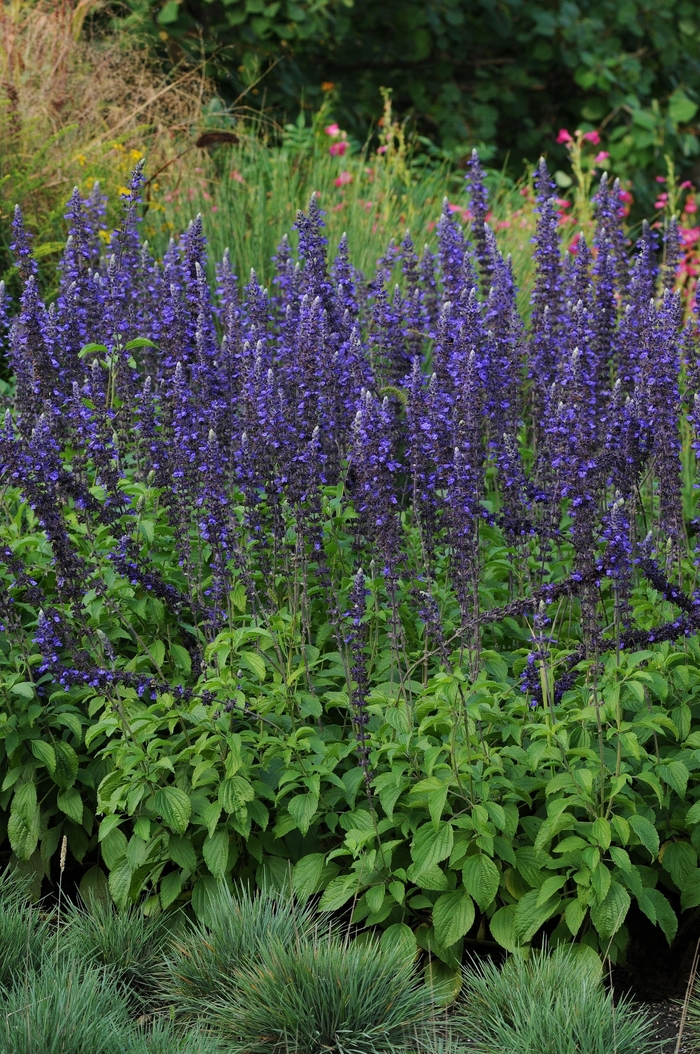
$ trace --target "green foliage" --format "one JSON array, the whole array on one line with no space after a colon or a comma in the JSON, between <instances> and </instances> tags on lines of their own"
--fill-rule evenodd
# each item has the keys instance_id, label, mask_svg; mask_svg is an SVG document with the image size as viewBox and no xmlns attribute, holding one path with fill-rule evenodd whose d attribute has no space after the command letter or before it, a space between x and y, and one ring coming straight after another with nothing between
<instances>
[{"instance_id":1,"label":"green foliage","mask_svg":"<svg viewBox=\"0 0 700 1054\"><path fill-rule=\"evenodd\" d=\"M47 923L40 915L37 909L28 903L28 882L18 878L17 873L7 869L0 875L0 989L9 987L15 979L33 968L39 960L47 935Z\"/></svg>"},{"instance_id":2,"label":"green foliage","mask_svg":"<svg viewBox=\"0 0 700 1054\"><path fill-rule=\"evenodd\" d=\"M604 126L616 174L634 179L650 206L654 174L664 169L664 153L674 156L680 168L687 169L698 158L697 115L700 102L700 23L693 0L669 0L660 7L641 0L621 4L616 0L543 0L500 5L462 0L390 0L382 5L370 0L262 4L240 0L164 2L160 0L131 0L132 16L199 58L200 28L212 51L219 48L217 75L231 99L245 92L266 72L255 93L278 114L295 110L302 84L307 104L317 107L323 95L321 86L332 84L337 117L362 138L370 122L379 116L379 88L392 88L399 113L415 113L421 130L458 153L475 144L499 166L505 161L519 168L523 156L534 160L544 148L562 160L565 152L552 143L555 129Z\"/></svg>"},{"instance_id":3,"label":"green foliage","mask_svg":"<svg viewBox=\"0 0 700 1054\"><path fill-rule=\"evenodd\" d=\"M418 983L412 960L400 946L384 949L372 940L350 942L331 933L312 938L300 935L285 943L271 938L231 977L221 977L218 988L207 1009L207 1021L229 1042L231 1051L254 1054L284 1054L293 1049L308 1054L380 1054L405 1048L407 1042L424 1031L433 1009L426 988Z\"/></svg>"},{"instance_id":4,"label":"green foliage","mask_svg":"<svg viewBox=\"0 0 700 1054\"><path fill-rule=\"evenodd\" d=\"M487 960L464 971L463 990L451 1023L455 1034L469 1040L469 1048L481 1054L600 1054L649 1054L659 1046L653 1042L653 1024L624 997L613 1004L613 995L602 986L600 962L595 955L587 955L585 947L560 947L551 952L534 950L528 958L516 953L501 968Z\"/></svg>"},{"instance_id":5,"label":"green foliage","mask_svg":"<svg viewBox=\"0 0 700 1054\"><path fill-rule=\"evenodd\" d=\"M110 899L88 896L87 906L69 904L61 921L61 947L67 950L74 961L94 964L109 968L111 974L122 986L138 1006L145 1006L153 981L153 973L160 964L170 937L169 917L165 915L146 916L137 905L130 905L119 913Z\"/></svg>"},{"instance_id":6,"label":"green foliage","mask_svg":"<svg viewBox=\"0 0 700 1054\"><path fill-rule=\"evenodd\" d=\"M198 904L198 910L205 922L187 921L185 930L174 938L166 956L166 968L159 981L162 1000L173 1004L178 1014L197 1020L204 1014L212 998L228 988L236 972L257 961L264 947L271 944L289 947L299 940L308 938L312 932L313 918L311 911L295 902L287 895L263 889L252 895L247 889L239 889L234 896L224 884L211 881L202 887L207 902Z\"/></svg>"},{"instance_id":7,"label":"green foliage","mask_svg":"<svg viewBox=\"0 0 700 1054\"><path fill-rule=\"evenodd\" d=\"M124 1051L130 1025L126 1002L102 969L65 960L55 963L46 957L39 972L19 972L12 990L0 1001L0 1047L4 1054L81 1054L120 1054Z\"/></svg>"},{"instance_id":8,"label":"green foliage","mask_svg":"<svg viewBox=\"0 0 700 1054\"><path fill-rule=\"evenodd\" d=\"M172 1023L157 1017L152 1025L130 1036L127 1046L124 1048L125 1054L222 1054L222 1047L215 1038L189 1030L185 1032L178 1032Z\"/></svg>"}]
</instances>

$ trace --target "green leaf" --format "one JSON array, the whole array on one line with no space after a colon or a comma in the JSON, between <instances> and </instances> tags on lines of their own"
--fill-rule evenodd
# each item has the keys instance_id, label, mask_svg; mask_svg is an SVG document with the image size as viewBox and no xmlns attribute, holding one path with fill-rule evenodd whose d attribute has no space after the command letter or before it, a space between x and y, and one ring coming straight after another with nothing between
<instances>
[{"instance_id":1,"label":"green leaf","mask_svg":"<svg viewBox=\"0 0 700 1054\"><path fill-rule=\"evenodd\" d=\"M630 826L654 860L658 857L660 843L658 833L655 828L648 819L636 814L629 817Z\"/></svg>"},{"instance_id":2,"label":"green leaf","mask_svg":"<svg viewBox=\"0 0 700 1054\"><path fill-rule=\"evenodd\" d=\"M700 869L695 869L695 871L685 876L685 880L681 889L681 909L684 911L691 908L700 906Z\"/></svg>"},{"instance_id":3,"label":"green leaf","mask_svg":"<svg viewBox=\"0 0 700 1054\"><path fill-rule=\"evenodd\" d=\"M160 896L161 906L163 910L167 909L178 897L183 887L184 881L182 873L178 871L174 871L161 878L159 890Z\"/></svg>"},{"instance_id":4,"label":"green leaf","mask_svg":"<svg viewBox=\"0 0 700 1054\"><path fill-rule=\"evenodd\" d=\"M146 347L156 348L157 346L150 338L138 337L127 342L124 346L125 350L131 350Z\"/></svg>"},{"instance_id":5,"label":"green leaf","mask_svg":"<svg viewBox=\"0 0 700 1054\"><path fill-rule=\"evenodd\" d=\"M693 826L700 823L700 801L696 801L689 809L685 818L685 822L687 826Z\"/></svg>"},{"instance_id":6,"label":"green leaf","mask_svg":"<svg viewBox=\"0 0 700 1054\"><path fill-rule=\"evenodd\" d=\"M227 868L229 849L229 835L227 831L219 830L212 835L208 835L203 844L202 851L205 862L214 877L223 881Z\"/></svg>"},{"instance_id":7,"label":"green leaf","mask_svg":"<svg viewBox=\"0 0 700 1054\"><path fill-rule=\"evenodd\" d=\"M42 740L32 740L31 747L33 755L45 765L52 777L56 770L56 753L51 745Z\"/></svg>"},{"instance_id":8,"label":"green leaf","mask_svg":"<svg viewBox=\"0 0 700 1054\"><path fill-rule=\"evenodd\" d=\"M186 674L191 674L191 657L188 651L182 646L171 642L170 647L170 652L176 667Z\"/></svg>"},{"instance_id":9,"label":"green leaf","mask_svg":"<svg viewBox=\"0 0 700 1054\"><path fill-rule=\"evenodd\" d=\"M684 798L690 773L685 764L679 761L673 761L657 766L656 770L661 780L671 787L681 798Z\"/></svg>"},{"instance_id":10,"label":"green leaf","mask_svg":"<svg viewBox=\"0 0 700 1054\"><path fill-rule=\"evenodd\" d=\"M670 946L677 931L678 925L678 920L669 902L659 889L645 888L641 895L637 897L638 904L643 913L649 918L652 923L658 924L664 933Z\"/></svg>"},{"instance_id":11,"label":"green leaf","mask_svg":"<svg viewBox=\"0 0 700 1054\"><path fill-rule=\"evenodd\" d=\"M109 889L113 900L118 909L122 910L126 908L129 898L129 891L133 874L132 867L128 860L124 856L110 872L108 880Z\"/></svg>"},{"instance_id":12,"label":"green leaf","mask_svg":"<svg viewBox=\"0 0 700 1054\"><path fill-rule=\"evenodd\" d=\"M608 850L611 842L612 832L610 824L606 819L599 817L594 822L592 826L591 833L593 841L599 845L604 850Z\"/></svg>"},{"instance_id":13,"label":"green leaf","mask_svg":"<svg viewBox=\"0 0 700 1054\"><path fill-rule=\"evenodd\" d=\"M165 655L165 643L161 640L150 641L148 648L148 653L153 662L156 667L162 667Z\"/></svg>"},{"instance_id":14,"label":"green leaf","mask_svg":"<svg viewBox=\"0 0 700 1054\"><path fill-rule=\"evenodd\" d=\"M244 807L247 802L252 801L255 797L255 792L249 781L241 776L236 775L222 781L218 790L218 799L224 809L228 813L236 812Z\"/></svg>"},{"instance_id":15,"label":"green leaf","mask_svg":"<svg viewBox=\"0 0 700 1054\"><path fill-rule=\"evenodd\" d=\"M101 852L103 861L109 870L115 867L121 858L125 855L127 848L127 840L123 832L118 829L114 829L105 837L101 843Z\"/></svg>"},{"instance_id":16,"label":"green leaf","mask_svg":"<svg viewBox=\"0 0 700 1054\"><path fill-rule=\"evenodd\" d=\"M74 787L67 790L59 792L57 798L57 804L59 809L77 824L82 824L83 816L83 803L79 791Z\"/></svg>"},{"instance_id":17,"label":"green leaf","mask_svg":"<svg viewBox=\"0 0 700 1054\"><path fill-rule=\"evenodd\" d=\"M465 887L474 899L482 912L490 906L496 895L500 881L500 873L495 863L486 854L478 854L466 858L462 873Z\"/></svg>"},{"instance_id":18,"label":"green leaf","mask_svg":"<svg viewBox=\"0 0 700 1054\"><path fill-rule=\"evenodd\" d=\"M420 886L420 872L429 868L450 856L454 842L454 835L452 825L447 822L441 822L436 830L432 822L421 826L416 833L411 845L411 855L414 862L414 880Z\"/></svg>"},{"instance_id":19,"label":"green leaf","mask_svg":"<svg viewBox=\"0 0 700 1054\"><path fill-rule=\"evenodd\" d=\"M659 857L663 867L671 876L674 882L680 889L684 887L687 877L697 870L697 853L689 842L679 841L665 844L659 853Z\"/></svg>"},{"instance_id":20,"label":"green leaf","mask_svg":"<svg viewBox=\"0 0 700 1054\"><path fill-rule=\"evenodd\" d=\"M210 926L215 923L212 914L212 904L221 889L221 882L210 875L202 875L195 884L192 891L191 903L194 912L198 920Z\"/></svg>"},{"instance_id":21,"label":"green leaf","mask_svg":"<svg viewBox=\"0 0 700 1054\"><path fill-rule=\"evenodd\" d=\"M17 785L13 798L9 818L7 824L7 832L11 847L18 858L23 861L29 860L36 848L38 843L40 830L40 809L37 801L36 788L32 781Z\"/></svg>"},{"instance_id":22,"label":"green leaf","mask_svg":"<svg viewBox=\"0 0 700 1054\"><path fill-rule=\"evenodd\" d=\"M549 918L559 910L561 901L558 896L538 905L539 890L532 890L521 898L516 907L514 932L516 940L520 943L528 943Z\"/></svg>"},{"instance_id":23,"label":"green leaf","mask_svg":"<svg viewBox=\"0 0 700 1054\"><path fill-rule=\"evenodd\" d=\"M576 937L587 911L587 905L578 897L568 903L564 915L566 924L573 937Z\"/></svg>"},{"instance_id":24,"label":"green leaf","mask_svg":"<svg viewBox=\"0 0 700 1054\"><path fill-rule=\"evenodd\" d=\"M124 817L114 814L106 817L101 821L98 833L98 842L102 842L106 837L122 823Z\"/></svg>"},{"instance_id":25,"label":"green leaf","mask_svg":"<svg viewBox=\"0 0 700 1054\"><path fill-rule=\"evenodd\" d=\"M162 816L164 822L170 829L179 834L184 834L189 822L191 811L191 802L189 796L180 789L172 786L168 786L157 790L155 797L155 804L156 812Z\"/></svg>"},{"instance_id":26,"label":"green leaf","mask_svg":"<svg viewBox=\"0 0 700 1054\"><path fill-rule=\"evenodd\" d=\"M308 831L317 809L319 800L318 795L311 792L306 794L299 794L292 798L288 803L288 810L302 834L305 835Z\"/></svg>"},{"instance_id":27,"label":"green leaf","mask_svg":"<svg viewBox=\"0 0 700 1054\"><path fill-rule=\"evenodd\" d=\"M433 924L435 935L439 945L443 948L449 947L465 935L473 924L475 916L475 909L471 898L465 889L459 889L453 892L442 894L437 900L433 909Z\"/></svg>"},{"instance_id":28,"label":"green leaf","mask_svg":"<svg viewBox=\"0 0 700 1054\"><path fill-rule=\"evenodd\" d=\"M35 687L33 683L29 682L20 682L15 684L9 689L11 693L18 695L25 699L32 700L35 698Z\"/></svg>"},{"instance_id":29,"label":"green leaf","mask_svg":"<svg viewBox=\"0 0 700 1054\"><path fill-rule=\"evenodd\" d=\"M168 0L158 13L156 21L161 25L170 25L178 22L179 12L179 3L175 0Z\"/></svg>"},{"instance_id":30,"label":"green leaf","mask_svg":"<svg viewBox=\"0 0 700 1054\"><path fill-rule=\"evenodd\" d=\"M681 88L675 90L669 100L668 109L669 115L674 123L685 124L693 120L698 110L698 105L689 98Z\"/></svg>"},{"instance_id":31,"label":"green leaf","mask_svg":"<svg viewBox=\"0 0 700 1054\"><path fill-rule=\"evenodd\" d=\"M191 874L195 871L197 862L194 847L189 839L180 835L171 834L168 843L168 852L170 859L180 867Z\"/></svg>"},{"instance_id":32,"label":"green leaf","mask_svg":"<svg viewBox=\"0 0 700 1054\"><path fill-rule=\"evenodd\" d=\"M63 252L65 248L65 243L57 241L44 243L34 248L32 255L35 259L40 259L48 255L55 253Z\"/></svg>"},{"instance_id":33,"label":"green leaf","mask_svg":"<svg viewBox=\"0 0 700 1054\"><path fill-rule=\"evenodd\" d=\"M89 343L82 347L82 348L78 354L78 358L82 359L90 355L100 354L109 352L107 346L97 343Z\"/></svg>"},{"instance_id":34,"label":"green leaf","mask_svg":"<svg viewBox=\"0 0 700 1054\"><path fill-rule=\"evenodd\" d=\"M395 923L388 927L382 934L380 940L380 944L383 950L388 951L392 951L399 948L404 958L414 960L418 949L415 934L407 924L403 923Z\"/></svg>"},{"instance_id":35,"label":"green leaf","mask_svg":"<svg viewBox=\"0 0 700 1054\"><path fill-rule=\"evenodd\" d=\"M591 919L596 930L603 939L608 939L616 933L624 922L630 906L630 896L627 890L617 881L613 880L602 903L592 906L590 911Z\"/></svg>"},{"instance_id":36,"label":"green leaf","mask_svg":"<svg viewBox=\"0 0 700 1054\"><path fill-rule=\"evenodd\" d=\"M325 856L321 852L304 856L294 865L292 876L292 885L299 898L304 901L322 888L322 878L324 870Z\"/></svg>"},{"instance_id":37,"label":"green leaf","mask_svg":"<svg viewBox=\"0 0 700 1054\"><path fill-rule=\"evenodd\" d=\"M515 934L515 923L516 905L512 904L499 908L489 920L489 926L494 940L502 947L511 952L515 951L518 945Z\"/></svg>"},{"instance_id":38,"label":"green leaf","mask_svg":"<svg viewBox=\"0 0 700 1054\"><path fill-rule=\"evenodd\" d=\"M243 664L251 670L262 683L265 679L266 675L266 666L263 658L257 652L245 651L240 654L240 658Z\"/></svg>"},{"instance_id":39,"label":"green leaf","mask_svg":"<svg viewBox=\"0 0 700 1054\"><path fill-rule=\"evenodd\" d=\"M358 876L354 874L339 876L331 881L320 899L319 908L320 912L340 910L358 891Z\"/></svg>"},{"instance_id":40,"label":"green leaf","mask_svg":"<svg viewBox=\"0 0 700 1054\"><path fill-rule=\"evenodd\" d=\"M54 748L56 756L56 769L53 777L55 781L61 789L65 790L69 788L74 784L78 770L78 758L76 753L72 746L63 740L59 740L54 743Z\"/></svg>"}]
</instances>

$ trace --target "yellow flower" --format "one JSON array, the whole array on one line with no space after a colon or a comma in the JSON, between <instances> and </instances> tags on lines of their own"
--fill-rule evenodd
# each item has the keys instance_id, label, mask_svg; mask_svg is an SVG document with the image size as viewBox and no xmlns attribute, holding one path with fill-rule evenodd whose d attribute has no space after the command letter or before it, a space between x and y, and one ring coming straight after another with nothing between
<instances>
[{"instance_id":1,"label":"yellow flower","mask_svg":"<svg viewBox=\"0 0 700 1054\"><path fill-rule=\"evenodd\" d=\"M111 240L111 233L105 230L99 230L99 237L103 239L108 244Z\"/></svg>"},{"instance_id":2,"label":"yellow flower","mask_svg":"<svg viewBox=\"0 0 700 1054\"><path fill-rule=\"evenodd\" d=\"M74 160L78 162L83 167L86 163L86 156L81 153L75 156Z\"/></svg>"},{"instance_id":3,"label":"yellow flower","mask_svg":"<svg viewBox=\"0 0 700 1054\"><path fill-rule=\"evenodd\" d=\"M130 157L133 162L136 162L140 160L144 157L143 153L133 148L130 152Z\"/></svg>"},{"instance_id":4,"label":"yellow flower","mask_svg":"<svg viewBox=\"0 0 700 1054\"><path fill-rule=\"evenodd\" d=\"M127 195L127 197L130 193L129 187L125 186L121 186L117 188L120 195Z\"/></svg>"}]
</instances>

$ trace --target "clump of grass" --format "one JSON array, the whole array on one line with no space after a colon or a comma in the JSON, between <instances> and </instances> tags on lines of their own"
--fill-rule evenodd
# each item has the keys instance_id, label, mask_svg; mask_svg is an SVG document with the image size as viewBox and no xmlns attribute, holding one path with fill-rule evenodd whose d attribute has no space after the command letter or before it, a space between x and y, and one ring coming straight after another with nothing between
<instances>
[{"instance_id":1,"label":"clump of grass","mask_svg":"<svg viewBox=\"0 0 700 1054\"><path fill-rule=\"evenodd\" d=\"M142 1008L148 1005L155 972L161 963L171 936L171 915L146 916L138 905L130 905L122 911L118 910L111 901L92 896L86 904L71 905L66 909L62 943L76 962L87 962L110 968L112 974L124 987L133 1003Z\"/></svg>"},{"instance_id":2,"label":"clump of grass","mask_svg":"<svg viewBox=\"0 0 700 1054\"><path fill-rule=\"evenodd\" d=\"M569 946L561 946L552 951L532 951L529 956L512 955L500 969L491 960L476 964L465 970L461 995L453 1020L455 1033L470 1041L470 1049L480 1054L632 1054L646 1054L657 1050L651 1020L624 998L615 1004L612 995L602 984L600 965L593 956L582 956Z\"/></svg>"},{"instance_id":3,"label":"clump of grass","mask_svg":"<svg viewBox=\"0 0 700 1054\"><path fill-rule=\"evenodd\" d=\"M172 1021L158 1018L152 1025L137 1029L124 1050L124 1054L223 1054L223 1048L215 1037L208 1036L198 1031L189 1030L185 1032L178 1031Z\"/></svg>"},{"instance_id":4,"label":"clump of grass","mask_svg":"<svg viewBox=\"0 0 700 1054\"><path fill-rule=\"evenodd\" d=\"M314 924L312 911L280 893L263 889L254 894L243 888L233 894L222 883L210 897L205 922L186 921L184 930L174 937L166 958L166 969L159 981L163 999L174 1006L180 1015L199 1017L208 1003L222 988L232 984L233 973L258 956L267 944L277 942L288 945L311 933Z\"/></svg>"},{"instance_id":5,"label":"clump of grass","mask_svg":"<svg viewBox=\"0 0 700 1054\"><path fill-rule=\"evenodd\" d=\"M57 962L47 955L38 971L18 975L14 986L0 1002L0 1050L7 1054L123 1054L131 1031L127 1002L105 971L88 964L79 964L63 957Z\"/></svg>"},{"instance_id":6,"label":"clump of grass","mask_svg":"<svg viewBox=\"0 0 700 1054\"><path fill-rule=\"evenodd\" d=\"M35 906L29 903L27 895L27 884L8 868L0 876L0 986L7 989L17 977L22 976L37 964L47 937L47 923Z\"/></svg>"},{"instance_id":7,"label":"clump of grass","mask_svg":"<svg viewBox=\"0 0 700 1054\"><path fill-rule=\"evenodd\" d=\"M314 938L299 937L289 945L276 940L260 948L259 953L229 979L220 978L217 992L205 1010L210 1026L224 1037L232 1051L251 1054L287 1054L291 1051L307 1054L381 1054L419 1043L433 1012L428 990L418 981L412 961L401 947L383 949L374 941L348 943L331 933Z\"/></svg>"}]
</instances>

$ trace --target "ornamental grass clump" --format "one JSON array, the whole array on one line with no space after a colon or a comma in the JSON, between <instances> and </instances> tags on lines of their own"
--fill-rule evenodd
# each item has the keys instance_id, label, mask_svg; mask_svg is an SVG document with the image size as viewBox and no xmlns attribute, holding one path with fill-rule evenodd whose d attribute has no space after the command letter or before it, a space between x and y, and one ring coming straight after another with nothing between
<instances>
[{"instance_id":1,"label":"ornamental grass clump","mask_svg":"<svg viewBox=\"0 0 700 1054\"><path fill-rule=\"evenodd\" d=\"M37 878L56 880L59 844L121 910L140 900L149 916L189 903L201 926L210 926L211 891L231 880L318 900L322 912L352 907L352 923L394 928L455 974L467 939L490 937L509 952L528 946L545 928L554 943L578 939L617 962L624 956L632 903L672 941L682 912L700 906L700 804L692 776L700 763L700 673L696 461L700 446L700 335L695 314L685 319L677 291L678 231L643 228L634 245L624 227L622 188L603 175L594 195L594 234L561 252L554 185L542 161L533 177L538 215L530 312L521 312L515 271L490 225L482 168L475 155L468 171L472 226L465 228L445 201L437 226L436 251L416 248L409 233L380 252L372 275L356 269L345 237L329 255L323 211L315 196L278 247L269 287L251 269L238 280L227 252L211 267L201 216L158 258L141 237L142 163L123 194L121 223L108 239L100 189L69 196L68 234L51 305L42 298L31 233L17 209L11 231L20 299L0 293L0 339L13 375L0 431L0 658L2 819L11 851ZM205 998L227 952L208 960L207 935L194 934L193 999Z\"/></svg>"},{"instance_id":2,"label":"ornamental grass clump","mask_svg":"<svg viewBox=\"0 0 700 1054\"><path fill-rule=\"evenodd\" d=\"M34 968L39 960L49 932L48 921L28 899L28 884L8 867L0 876L0 988L9 988L15 980Z\"/></svg>"},{"instance_id":3,"label":"ornamental grass clump","mask_svg":"<svg viewBox=\"0 0 700 1054\"><path fill-rule=\"evenodd\" d=\"M484 1054L648 1054L660 1048L654 1037L653 1021L642 1010L634 1008L626 997L618 1000L603 986L600 961L595 956L576 953L581 950L562 946L552 950L533 950L528 957L518 954L511 956L500 969L494 962L486 960L465 969L461 994L451 1022L455 1036L469 1041L468 1049Z\"/></svg>"},{"instance_id":4,"label":"ornamental grass clump","mask_svg":"<svg viewBox=\"0 0 700 1054\"><path fill-rule=\"evenodd\" d=\"M202 1015L209 1026L224 1038L232 1051L254 1054L287 1054L292 1051L307 1054L392 1054L424 1039L433 1013L428 991L419 981L413 961L401 947L387 950L374 941L347 941L331 932L310 938L300 937L287 944L274 940L264 946L229 978L223 978Z\"/></svg>"}]
</instances>

